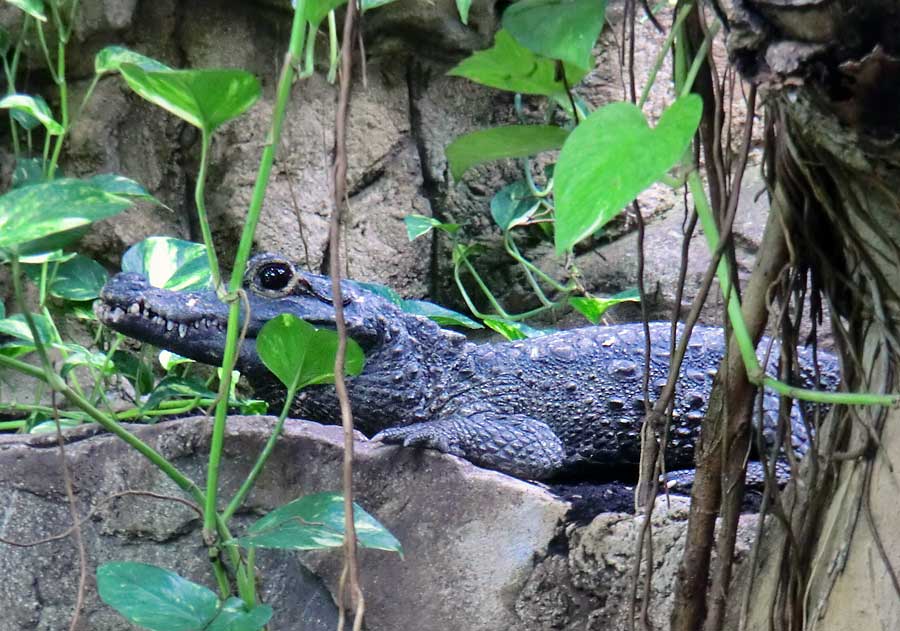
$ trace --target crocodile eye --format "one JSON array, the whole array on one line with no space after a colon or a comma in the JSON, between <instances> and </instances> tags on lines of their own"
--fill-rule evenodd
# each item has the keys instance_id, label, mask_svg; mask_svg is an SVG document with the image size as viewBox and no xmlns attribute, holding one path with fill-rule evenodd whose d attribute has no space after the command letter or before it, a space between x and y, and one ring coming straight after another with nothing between
<instances>
[{"instance_id":1,"label":"crocodile eye","mask_svg":"<svg viewBox=\"0 0 900 631\"><path fill-rule=\"evenodd\" d=\"M278 291L282 290L288 286L293 276L293 271L291 267L285 263L276 263L278 262L265 265L260 268L257 274L259 286L267 290L274 291Z\"/></svg>"}]
</instances>

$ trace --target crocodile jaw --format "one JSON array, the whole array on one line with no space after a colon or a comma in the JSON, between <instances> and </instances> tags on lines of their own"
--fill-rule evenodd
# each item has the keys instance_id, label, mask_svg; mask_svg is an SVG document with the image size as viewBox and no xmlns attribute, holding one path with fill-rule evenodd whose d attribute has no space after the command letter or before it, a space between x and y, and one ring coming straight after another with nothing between
<instances>
[{"instance_id":1,"label":"crocodile jaw","mask_svg":"<svg viewBox=\"0 0 900 631\"><path fill-rule=\"evenodd\" d=\"M198 292L178 292L152 287L144 276L132 273L123 273L115 276L107 283L94 307L94 311L100 321L116 331L186 357L212 365L221 364L225 345L228 308L212 291ZM262 324L254 322L252 316L246 338L241 345L237 368L243 372L250 373L265 369L255 351L255 337Z\"/></svg>"}]
</instances>

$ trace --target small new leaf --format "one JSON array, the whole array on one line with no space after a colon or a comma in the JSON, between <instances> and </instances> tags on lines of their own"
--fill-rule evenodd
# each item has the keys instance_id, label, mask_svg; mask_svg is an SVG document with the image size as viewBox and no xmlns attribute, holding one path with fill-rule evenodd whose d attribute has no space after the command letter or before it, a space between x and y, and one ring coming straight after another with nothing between
<instances>
[{"instance_id":1,"label":"small new leaf","mask_svg":"<svg viewBox=\"0 0 900 631\"><path fill-rule=\"evenodd\" d=\"M404 217L404 222L406 226L408 238L411 241L426 234L433 229L437 229L442 230L450 234L457 232L460 228L460 224L452 223L445 223L433 218L415 214Z\"/></svg>"},{"instance_id":2,"label":"small new leaf","mask_svg":"<svg viewBox=\"0 0 900 631\"><path fill-rule=\"evenodd\" d=\"M546 335L549 332L539 330L519 322L512 321L498 317L487 317L483 319L484 324L501 335L508 340L513 341Z\"/></svg>"},{"instance_id":3,"label":"small new leaf","mask_svg":"<svg viewBox=\"0 0 900 631\"><path fill-rule=\"evenodd\" d=\"M502 188L492 199L490 204L492 217L499 227L505 232L518 225L525 223L537 209L540 204L540 199L535 196L525 181L519 180Z\"/></svg>"},{"instance_id":4,"label":"small new leaf","mask_svg":"<svg viewBox=\"0 0 900 631\"><path fill-rule=\"evenodd\" d=\"M639 297L636 290L632 290L607 298L600 298L592 296L580 297L569 297L569 304L578 311L593 324L598 324L605 313L612 306L625 302L639 302Z\"/></svg>"}]
</instances>

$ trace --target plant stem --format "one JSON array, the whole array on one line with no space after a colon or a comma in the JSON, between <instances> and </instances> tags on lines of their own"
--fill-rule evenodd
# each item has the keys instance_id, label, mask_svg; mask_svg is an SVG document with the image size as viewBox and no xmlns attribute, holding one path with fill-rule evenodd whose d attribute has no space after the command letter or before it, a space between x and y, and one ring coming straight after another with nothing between
<instances>
[{"instance_id":1,"label":"plant stem","mask_svg":"<svg viewBox=\"0 0 900 631\"><path fill-rule=\"evenodd\" d=\"M504 236L504 245L508 254L523 266L535 273L542 279L558 291L563 292L570 292L574 290L572 286L563 285L550 276L523 256L521 254L508 231Z\"/></svg>"},{"instance_id":2,"label":"plant stem","mask_svg":"<svg viewBox=\"0 0 900 631\"><path fill-rule=\"evenodd\" d=\"M76 120L81 118L83 111L90 99L101 77L100 74L95 73L93 79L83 97L76 115Z\"/></svg>"},{"instance_id":3,"label":"plant stem","mask_svg":"<svg viewBox=\"0 0 900 631\"><path fill-rule=\"evenodd\" d=\"M685 5L678 13L677 17L660 49L654 64L651 68L650 73L637 103L637 108L642 109L648 98L651 89L655 82L657 74L663 63L676 36L680 31L681 25L687 17L690 11L690 5Z\"/></svg>"},{"instance_id":4,"label":"plant stem","mask_svg":"<svg viewBox=\"0 0 900 631\"><path fill-rule=\"evenodd\" d=\"M282 410L274 427L263 449L253 467L235 495L221 514L222 519L227 523L241 505L254 484L271 454L279 437L297 390L295 388L288 391L285 400Z\"/></svg>"},{"instance_id":5,"label":"plant stem","mask_svg":"<svg viewBox=\"0 0 900 631\"><path fill-rule=\"evenodd\" d=\"M65 50L68 41L70 32L66 29L59 14L58 3L50 2L51 11L57 28L57 66L54 79L59 91L62 132L56 138L53 153L47 171L47 179L53 179L55 174L62 147L70 126L69 115L68 92L66 77ZM74 0L71 15L73 17L77 0Z\"/></svg>"},{"instance_id":6,"label":"plant stem","mask_svg":"<svg viewBox=\"0 0 900 631\"><path fill-rule=\"evenodd\" d=\"M303 68L302 72L299 74L299 78L308 78L314 73L315 51L315 41L317 33L317 29L314 29L311 23L308 26L308 38L306 42L305 56Z\"/></svg>"},{"instance_id":7,"label":"plant stem","mask_svg":"<svg viewBox=\"0 0 900 631\"><path fill-rule=\"evenodd\" d=\"M242 273L246 266L253 243L253 237L259 218L277 148L280 141L282 127L294 77L294 65L299 59L303 48L305 28L305 0L297 0L288 50L285 55L277 88L271 128L262 156L244 227L239 244L229 285L230 295L229 314L218 401L212 432L204 513L204 533L210 536L216 527L217 517L216 506L219 469L227 420L228 396L231 386L232 368L236 360L240 313L240 303L237 298L237 292L241 289Z\"/></svg>"},{"instance_id":8,"label":"plant stem","mask_svg":"<svg viewBox=\"0 0 900 631\"><path fill-rule=\"evenodd\" d=\"M210 132L204 127L201 131L201 158L195 190L195 203L200 227L206 250L210 268L213 286L218 293L221 288L221 278L219 266L210 228L205 203L205 185L208 171L211 140Z\"/></svg>"},{"instance_id":9,"label":"plant stem","mask_svg":"<svg viewBox=\"0 0 900 631\"><path fill-rule=\"evenodd\" d=\"M163 401L159 403L158 409L154 410L142 410L138 408L132 408L116 414L115 416L117 420L129 420L143 417L166 416L178 415L189 411L196 408L202 408L212 404L215 400L196 397L188 400L173 400Z\"/></svg>"},{"instance_id":10,"label":"plant stem","mask_svg":"<svg viewBox=\"0 0 900 631\"><path fill-rule=\"evenodd\" d=\"M710 46L712 41L720 29L720 22L715 22L711 27L695 55L690 68L687 73L683 87L682 86L681 96L685 96L689 94L699 71L706 59L707 52ZM687 15L686 11L683 15Z\"/></svg>"},{"instance_id":11,"label":"plant stem","mask_svg":"<svg viewBox=\"0 0 900 631\"><path fill-rule=\"evenodd\" d=\"M114 339L106 353L104 362L97 376L93 390L91 394L91 400L97 402L101 396L103 388L105 382L104 375L107 369L112 364L112 357L125 338L121 333L116 333Z\"/></svg>"},{"instance_id":12,"label":"plant stem","mask_svg":"<svg viewBox=\"0 0 900 631\"><path fill-rule=\"evenodd\" d=\"M329 71L327 77L327 81L332 84L335 82L338 65L338 54L339 48L336 23L335 14L333 10L328 12L329 40L330 57L329 62Z\"/></svg>"},{"instance_id":13,"label":"plant stem","mask_svg":"<svg viewBox=\"0 0 900 631\"><path fill-rule=\"evenodd\" d=\"M227 600L231 594L231 586L225 568L220 559L214 559L212 563L214 576L218 587L220 599L223 601ZM217 554L216 550L213 554Z\"/></svg>"},{"instance_id":14,"label":"plant stem","mask_svg":"<svg viewBox=\"0 0 900 631\"><path fill-rule=\"evenodd\" d=\"M7 63L6 57L4 55L4 69L7 81L7 94L15 93L15 78L21 54L23 44L27 36L27 32L31 24L34 20L30 15L25 14L19 36L13 54L11 63ZM8 114L10 123L10 130L14 151L15 158L19 158L20 150L19 135L16 123L11 109Z\"/></svg>"}]
</instances>

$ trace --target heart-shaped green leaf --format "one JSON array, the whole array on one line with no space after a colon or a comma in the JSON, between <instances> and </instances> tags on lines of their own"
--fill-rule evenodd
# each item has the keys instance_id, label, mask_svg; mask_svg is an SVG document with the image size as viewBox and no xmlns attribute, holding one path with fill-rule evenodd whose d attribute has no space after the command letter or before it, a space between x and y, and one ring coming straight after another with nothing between
<instances>
[{"instance_id":1,"label":"heart-shaped green leaf","mask_svg":"<svg viewBox=\"0 0 900 631\"><path fill-rule=\"evenodd\" d=\"M11 94L0 99L0 108L5 109L11 109L24 112L38 121L44 126L49 134L54 135L58 135L63 133L63 126L54 119L47 103L43 98L22 94ZM30 125L26 123L22 126L30 130Z\"/></svg>"},{"instance_id":2,"label":"heart-shaped green leaf","mask_svg":"<svg viewBox=\"0 0 900 631\"><path fill-rule=\"evenodd\" d=\"M309 348L305 355L300 377L301 388L310 385L328 383L334 383L335 379L334 370L334 364L337 353L338 337L336 331L325 329L316 329L309 343ZM358 375L362 370L365 360L365 356L362 350L354 340L348 338L345 356L345 374L349 376Z\"/></svg>"},{"instance_id":3,"label":"heart-shaped green leaf","mask_svg":"<svg viewBox=\"0 0 900 631\"><path fill-rule=\"evenodd\" d=\"M131 202L123 197L105 192L88 182L74 179L59 179L11 190L0 197L0 249L28 251L30 241L67 231L116 214L130 206Z\"/></svg>"},{"instance_id":4,"label":"heart-shaped green leaf","mask_svg":"<svg viewBox=\"0 0 900 631\"><path fill-rule=\"evenodd\" d=\"M342 495L335 493L320 493L302 497L274 510L253 524L245 535L236 540L243 547L261 547L285 549L306 550L337 547L343 544L344 532L344 508ZM403 553L401 544L383 525L354 502L354 523L360 545L364 547Z\"/></svg>"},{"instance_id":5,"label":"heart-shaped green leaf","mask_svg":"<svg viewBox=\"0 0 900 631\"><path fill-rule=\"evenodd\" d=\"M195 291L209 288L211 279L205 245L168 237L149 237L128 249L122 258L122 271L138 273L146 277L152 286L177 291Z\"/></svg>"},{"instance_id":6,"label":"heart-shaped green leaf","mask_svg":"<svg viewBox=\"0 0 900 631\"><path fill-rule=\"evenodd\" d=\"M209 133L225 122L240 115L252 106L260 96L261 87L255 76L245 71L226 69L147 71L134 64L124 63L118 68L128 84L138 95L170 112L189 123Z\"/></svg>"},{"instance_id":7,"label":"heart-shaped green leaf","mask_svg":"<svg viewBox=\"0 0 900 631\"><path fill-rule=\"evenodd\" d=\"M129 562L114 562L101 565L97 570L97 589L102 600L131 622L151 631L198 631L204 629L217 614L218 600L215 593L203 586L192 582L170 571L151 565Z\"/></svg>"},{"instance_id":8,"label":"heart-shaped green leaf","mask_svg":"<svg viewBox=\"0 0 900 631\"><path fill-rule=\"evenodd\" d=\"M51 263L52 281L49 286L49 293L54 296L65 300L80 301L96 299L109 276L104 267L92 259L81 255L76 255L69 260L58 264L54 271ZM28 265L23 267L27 275L37 283L41 277L41 265Z\"/></svg>"},{"instance_id":9,"label":"heart-shaped green leaf","mask_svg":"<svg viewBox=\"0 0 900 631\"><path fill-rule=\"evenodd\" d=\"M15 314L0 320L0 335L8 336L13 338L30 342L34 341L31 331L23 315L21 314ZM57 339L59 335L56 329L55 325L51 319L41 314L31 314L41 342L48 344Z\"/></svg>"},{"instance_id":10,"label":"heart-shaped green leaf","mask_svg":"<svg viewBox=\"0 0 900 631\"><path fill-rule=\"evenodd\" d=\"M497 159L528 157L543 151L561 148L569 133L563 128L551 125L512 125L491 128L467 134L456 138L446 149L445 153L454 179L458 180L471 167Z\"/></svg>"},{"instance_id":11,"label":"heart-shaped green leaf","mask_svg":"<svg viewBox=\"0 0 900 631\"><path fill-rule=\"evenodd\" d=\"M595 111L572 131L560 152L555 171L555 240L557 252L561 254L582 239L599 229L620 212L623 207L664 174L681 159L697 128L702 111L702 101L697 95L689 95L678 99L664 112L655 128L650 128L640 110L633 104L625 102L613 103Z\"/></svg>"},{"instance_id":12,"label":"heart-shaped green leaf","mask_svg":"<svg viewBox=\"0 0 900 631\"><path fill-rule=\"evenodd\" d=\"M170 67L156 60L121 46L113 45L101 49L95 56L95 71L98 75L118 71L123 64L131 64L137 66L146 71L151 71L172 70Z\"/></svg>"},{"instance_id":13,"label":"heart-shaped green leaf","mask_svg":"<svg viewBox=\"0 0 900 631\"><path fill-rule=\"evenodd\" d=\"M465 77L480 84L512 92L541 95L564 95L566 85L557 74L557 61L540 57L520 44L504 29L496 34L493 48L474 53L449 71L448 75ZM586 74L588 70L563 62L566 80L569 86L577 84Z\"/></svg>"},{"instance_id":14,"label":"heart-shaped green leaf","mask_svg":"<svg viewBox=\"0 0 900 631\"><path fill-rule=\"evenodd\" d=\"M519 0L508 7L503 14L502 25L520 44L541 56L560 60L588 70L592 67L591 52L603 26L606 0Z\"/></svg>"},{"instance_id":15,"label":"heart-shaped green leaf","mask_svg":"<svg viewBox=\"0 0 900 631\"><path fill-rule=\"evenodd\" d=\"M259 357L270 371L292 392L309 385L334 382L334 365L338 340L336 332L328 329L318 329L291 314L282 314L272 319L263 326L257 337L256 346ZM347 376L361 373L365 358L363 351L353 339L348 339L345 357L345 369Z\"/></svg>"}]
</instances>

